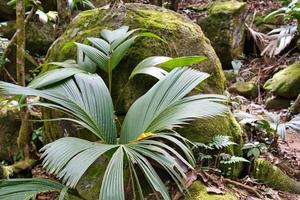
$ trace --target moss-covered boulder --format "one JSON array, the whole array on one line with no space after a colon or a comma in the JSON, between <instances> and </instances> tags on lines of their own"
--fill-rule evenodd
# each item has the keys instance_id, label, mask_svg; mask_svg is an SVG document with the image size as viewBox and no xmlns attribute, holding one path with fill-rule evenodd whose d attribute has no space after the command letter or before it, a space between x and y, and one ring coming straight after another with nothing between
<instances>
[{"instance_id":1,"label":"moss-covered boulder","mask_svg":"<svg viewBox=\"0 0 300 200\"><path fill-rule=\"evenodd\" d=\"M291 105L291 101L292 100L288 99L277 97L272 96L272 97L267 98L265 104L265 108L269 110L275 110L286 109L290 107Z\"/></svg>"},{"instance_id":2,"label":"moss-covered boulder","mask_svg":"<svg viewBox=\"0 0 300 200\"><path fill-rule=\"evenodd\" d=\"M294 193L300 194L300 183L295 180L291 178L278 168L271 163L263 159L256 159L255 161L253 173L254 178L259 179L257 180L271 187L282 191L286 191Z\"/></svg>"},{"instance_id":3,"label":"moss-covered boulder","mask_svg":"<svg viewBox=\"0 0 300 200\"><path fill-rule=\"evenodd\" d=\"M256 83L249 81L251 82L237 82L232 85L229 89L229 93L230 92L249 98L253 98L257 97L258 93L258 87Z\"/></svg>"},{"instance_id":4,"label":"moss-covered boulder","mask_svg":"<svg viewBox=\"0 0 300 200\"><path fill-rule=\"evenodd\" d=\"M275 95L278 96L282 96L280 97L295 99L298 95L300 92L300 62L297 62L293 64L282 70L278 72L270 79L265 83L264 88L264 89L269 91Z\"/></svg>"},{"instance_id":5,"label":"moss-covered boulder","mask_svg":"<svg viewBox=\"0 0 300 200\"><path fill-rule=\"evenodd\" d=\"M18 150L17 141L19 131L21 124L19 113L20 114L19 110L14 106L14 105L10 104L7 106L3 107L0 111L0 160L6 160L12 162L13 160L13 156L17 154Z\"/></svg>"},{"instance_id":6,"label":"moss-covered boulder","mask_svg":"<svg viewBox=\"0 0 300 200\"><path fill-rule=\"evenodd\" d=\"M214 136L219 135L225 135L230 136L231 140L238 145L233 145L227 148L226 152L232 155L238 156L242 156L242 150L243 142L242 133L242 129L233 116L232 113L229 113L225 116L220 116L204 120L197 120L188 125L183 128L178 130L179 133L187 138L192 141L197 142L204 143L208 143L212 141ZM223 171L228 175L232 177L236 177L240 175L242 168L243 167L241 163L238 163L233 165L225 167L229 171Z\"/></svg>"},{"instance_id":7,"label":"moss-covered boulder","mask_svg":"<svg viewBox=\"0 0 300 200\"><path fill-rule=\"evenodd\" d=\"M228 192L226 194L222 195L215 194L209 193L207 191L207 187L200 181L196 181L189 187L190 196L188 195L183 199L188 200L238 200L239 198L232 193Z\"/></svg>"},{"instance_id":8,"label":"moss-covered boulder","mask_svg":"<svg viewBox=\"0 0 300 200\"><path fill-rule=\"evenodd\" d=\"M73 41L83 41L86 37L93 36L99 37L100 31L105 28L115 29L123 25L128 25L130 29L137 28L144 28L160 36L168 42L165 44L158 40L147 38L142 38L135 43L127 55L115 70L113 74L113 99L117 100L120 93L122 97L119 100L119 104L116 110L118 114L125 114L129 107L135 99L147 91L154 83L153 79L147 77L139 76L128 83L128 78L133 68L142 60L147 57L155 55L165 55L174 57L192 55L205 55L208 59L194 67L202 71L208 72L211 76L203 87L204 92L223 93L225 78L219 60L209 42L198 25L178 14L172 11L157 6L141 4L128 4L115 9L111 14L109 10L102 8L82 12L71 22L66 31L53 45L48 52L47 61L62 61L70 58L74 58L76 54L76 48ZM101 76L105 78L105 74Z\"/></svg>"},{"instance_id":9,"label":"moss-covered boulder","mask_svg":"<svg viewBox=\"0 0 300 200\"><path fill-rule=\"evenodd\" d=\"M200 17L197 22L201 27L205 34L210 40L221 62L224 69L231 68L231 61L237 58L243 54L245 34L245 28L244 24L246 19L247 7L246 3L233 0L229 1L215 1L212 5L204 7L204 8L201 12L205 12L208 14L204 17Z\"/></svg>"}]
</instances>

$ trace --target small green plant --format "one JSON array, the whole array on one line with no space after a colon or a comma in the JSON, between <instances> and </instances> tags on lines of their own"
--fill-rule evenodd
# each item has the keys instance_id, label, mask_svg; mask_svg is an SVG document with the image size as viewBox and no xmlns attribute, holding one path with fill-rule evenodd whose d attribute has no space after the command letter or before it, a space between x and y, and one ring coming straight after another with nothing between
<instances>
[{"instance_id":1,"label":"small green plant","mask_svg":"<svg viewBox=\"0 0 300 200\"><path fill-rule=\"evenodd\" d=\"M242 149L247 151L247 157L250 158L258 158L260 155L262 150L267 150L267 148L266 144L258 142L253 142L255 143L248 143L244 144L243 148Z\"/></svg>"},{"instance_id":2,"label":"small green plant","mask_svg":"<svg viewBox=\"0 0 300 200\"><path fill-rule=\"evenodd\" d=\"M264 20L268 20L273 18L279 15L283 15L288 19L296 19L298 22L300 19L300 4L299 0L294 0L290 1L285 1L283 5L285 5L284 6L272 12L266 16Z\"/></svg>"},{"instance_id":3,"label":"small green plant","mask_svg":"<svg viewBox=\"0 0 300 200\"><path fill-rule=\"evenodd\" d=\"M225 153L224 154L224 149L232 145L236 145L236 143L231 141L229 136L219 135L217 135L213 137L212 141L206 144L202 143L195 143L196 145L196 149L195 149L198 160L200 163L202 167L211 167L217 168L220 164L234 164L240 162L249 162L248 160L242 157L235 156ZM226 175L230 175L230 170L228 170ZM204 166L203 165L206 161L206 165ZM209 161L213 159L212 163Z\"/></svg>"},{"instance_id":4,"label":"small green plant","mask_svg":"<svg viewBox=\"0 0 300 200\"><path fill-rule=\"evenodd\" d=\"M279 114L277 114L265 111L263 116L258 116L244 112L240 111L234 113L235 116L241 125L249 124L252 126L265 130L270 133L274 133L278 135L284 140L285 140L287 130L290 129L300 133L300 115L298 115L293 118L289 121L285 122L282 122Z\"/></svg>"}]
</instances>

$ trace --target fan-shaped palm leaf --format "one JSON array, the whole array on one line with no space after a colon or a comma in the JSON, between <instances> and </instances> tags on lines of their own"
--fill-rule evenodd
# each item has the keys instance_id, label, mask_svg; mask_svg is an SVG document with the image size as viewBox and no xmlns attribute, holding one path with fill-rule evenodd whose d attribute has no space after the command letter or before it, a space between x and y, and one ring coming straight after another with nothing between
<instances>
[{"instance_id":1,"label":"fan-shaped palm leaf","mask_svg":"<svg viewBox=\"0 0 300 200\"><path fill-rule=\"evenodd\" d=\"M127 143L136 139L141 134L145 132L152 132L170 129L174 128L188 120L199 117L207 117L211 116L209 111L213 111L216 114L220 114L226 112L226 107L217 103L213 103L218 99L214 98L211 100L203 98L201 96L182 98L186 95L202 81L208 77L208 74L194 70L185 68L175 69L151 88L148 92L136 101L130 108L124 120L121 131L120 143ZM206 104L205 109L203 109L202 105ZM197 108L201 106L201 110Z\"/></svg>"},{"instance_id":2,"label":"fan-shaped palm leaf","mask_svg":"<svg viewBox=\"0 0 300 200\"><path fill-rule=\"evenodd\" d=\"M34 178L36 179L18 179L0 180L0 199L3 200L15 200L30 199L41 193L52 192L60 192L66 188L66 186L57 182L56 182L46 179ZM62 198L60 199L64 199L63 195Z\"/></svg>"},{"instance_id":3,"label":"fan-shaped palm leaf","mask_svg":"<svg viewBox=\"0 0 300 200\"><path fill-rule=\"evenodd\" d=\"M103 80L97 74L84 74L80 73L75 75L75 82L72 78L59 85L46 90L37 90L19 86L3 82L0 82L0 93L4 94L15 95L17 94L38 96L56 103L35 103L35 104L61 110L72 116L74 119L67 119L78 123L92 132L102 140L108 143L115 143L116 139L116 129L114 121L113 106L109 92Z\"/></svg>"},{"instance_id":4,"label":"fan-shaped palm leaf","mask_svg":"<svg viewBox=\"0 0 300 200\"><path fill-rule=\"evenodd\" d=\"M191 65L196 64L206 59L206 57L202 56L189 56L174 58L163 56L155 56L144 59L143 61L142 61L135 67L130 76L129 79L131 79L137 74L147 74L154 77L158 79L162 79L168 72L177 67L182 67Z\"/></svg>"}]
</instances>

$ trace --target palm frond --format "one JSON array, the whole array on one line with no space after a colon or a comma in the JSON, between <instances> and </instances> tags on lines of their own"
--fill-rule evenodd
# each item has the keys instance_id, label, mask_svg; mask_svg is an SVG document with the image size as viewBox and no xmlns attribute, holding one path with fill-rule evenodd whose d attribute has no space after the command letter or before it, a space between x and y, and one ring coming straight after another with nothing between
<instances>
[{"instance_id":1,"label":"palm frond","mask_svg":"<svg viewBox=\"0 0 300 200\"><path fill-rule=\"evenodd\" d=\"M44 73L43 73L32 80L28 86L28 87L33 88L42 88L66 79L73 76L78 73L86 73L86 72L78 68L73 67L71 68L61 68L48 71Z\"/></svg>"},{"instance_id":2,"label":"palm frond","mask_svg":"<svg viewBox=\"0 0 300 200\"><path fill-rule=\"evenodd\" d=\"M113 107L112 101L108 90L103 80L97 74L84 74L80 73L75 75L76 82L72 79L70 79L57 86L44 90L39 90L23 87L8 83L0 82L0 94L15 95L39 96L52 102L53 103L32 103L55 109L58 109L72 116L75 119L68 119L76 122L89 130L101 139L109 143L115 143L116 139L116 129L114 120Z\"/></svg>"},{"instance_id":3,"label":"palm frond","mask_svg":"<svg viewBox=\"0 0 300 200\"><path fill-rule=\"evenodd\" d=\"M115 152L112 157L109 163L105 172L103 180L101 186L99 199L108 200L117 200L115 199L121 200L125 200L124 184L123 175L123 163L124 155L123 148L121 145Z\"/></svg>"},{"instance_id":4,"label":"palm frond","mask_svg":"<svg viewBox=\"0 0 300 200\"><path fill-rule=\"evenodd\" d=\"M69 137L65 137L57 140L44 146L41 150L43 152L42 157L44 159L43 163L43 167L47 169L49 173L54 174L58 177L62 179L63 183L72 188L75 187L78 182L82 176L91 165L101 156L106 152L117 147L117 145L111 145L92 142L87 141L82 139ZM78 163L81 163L79 168Z\"/></svg>"},{"instance_id":5,"label":"palm frond","mask_svg":"<svg viewBox=\"0 0 300 200\"><path fill-rule=\"evenodd\" d=\"M135 75L140 74L147 74L156 78L160 80L161 79L167 74L167 71L171 71L173 69L177 67L182 67L191 65L196 64L206 59L206 57L202 56L189 56L174 58L162 56L155 56L144 59L143 61L142 61L135 67L130 76L129 79L132 79Z\"/></svg>"},{"instance_id":6,"label":"palm frond","mask_svg":"<svg viewBox=\"0 0 300 200\"><path fill-rule=\"evenodd\" d=\"M60 192L66 188L66 186L57 182L46 179L35 178L33 179L16 179L0 180L0 199L3 200L22 200L34 198L37 195L41 193L52 192ZM63 196L62 194L62 199L64 199Z\"/></svg>"},{"instance_id":7,"label":"palm frond","mask_svg":"<svg viewBox=\"0 0 300 200\"><path fill-rule=\"evenodd\" d=\"M225 106L214 102L219 100L216 98L211 99L200 96L189 97L181 99L202 81L208 77L208 74L194 70L185 68L179 68L174 70L163 79L159 81L144 95L137 100L130 108L124 120L121 130L120 143L127 143L136 139L141 134L145 132L153 132L171 129L185 123L187 121L199 117L204 117L213 116L209 113L221 114L226 111ZM204 103L208 103L208 106L201 110L197 108L198 106L203 108ZM208 112L204 110L208 108Z\"/></svg>"}]
</instances>

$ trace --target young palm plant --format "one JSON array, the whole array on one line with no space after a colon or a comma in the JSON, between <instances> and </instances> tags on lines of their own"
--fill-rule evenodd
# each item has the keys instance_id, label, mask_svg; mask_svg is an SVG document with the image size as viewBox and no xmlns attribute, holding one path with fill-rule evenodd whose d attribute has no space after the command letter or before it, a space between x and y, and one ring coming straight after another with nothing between
<instances>
[{"instance_id":1,"label":"young palm plant","mask_svg":"<svg viewBox=\"0 0 300 200\"><path fill-rule=\"evenodd\" d=\"M99 199L104 200L120 200L125 199L124 184L124 168L128 169L130 173L129 183L137 199L143 199L144 195L139 177L141 172L153 190L161 195L162 199L170 199L168 191L156 170L158 167L165 170L176 184L181 192L185 190L184 183L186 169L192 169L195 163L192 151L189 147L189 141L177 134L175 129L196 118L207 118L226 113L227 107L221 103L227 99L220 95L197 95L185 97L191 90L208 77L206 73L187 68L176 68L163 77L145 94L136 101L130 108L124 120L119 135L117 132L114 117L114 112L112 100L109 91L101 77L96 74L86 73L77 73L59 84L49 84L41 90L16 85L0 81L0 94L10 95L40 96L49 102L34 102L30 104L61 110L68 114L69 118L64 119L75 122L89 130L99 138L99 142L92 142L78 138L68 137L59 139L45 146L42 150L43 165L49 172L54 174L59 178L69 187L74 188L80 179L87 170L99 157L104 156L110 159L105 171L100 190ZM6 193L0 190L0 197ZM5 190L11 194L13 191Z\"/></svg>"}]
</instances>

